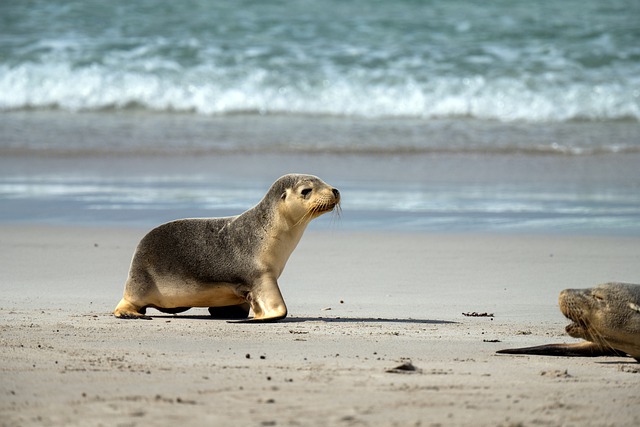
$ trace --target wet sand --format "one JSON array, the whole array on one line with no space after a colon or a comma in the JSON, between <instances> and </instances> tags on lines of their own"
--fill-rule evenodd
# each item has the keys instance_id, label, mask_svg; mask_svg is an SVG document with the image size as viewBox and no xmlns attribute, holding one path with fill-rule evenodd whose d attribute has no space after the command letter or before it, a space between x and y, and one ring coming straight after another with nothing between
<instances>
[{"instance_id":1,"label":"wet sand","mask_svg":"<svg viewBox=\"0 0 640 427\"><path fill-rule=\"evenodd\" d=\"M234 115L218 117L183 114L153 114L135 111L72 113L57 111L7 112L0 117L0 223L149 227L179 217L236 215L257 203L274 180L286 173L297 172L317 175L344 193L340 227L347 230L454 232L556 233L640 236L640 174L636 173L640 158L640 127L636 122L543 124L486 122L476 120L354 119L315 117ZM323 218L312 227L328 223Z\"/></svg>"},{"instance_id":2,"label":"wet sand","mask_svg":"<svg viewBox=\"0 0 640 427\"><path fill-rule=\"evenodd\" d=\"M338 229L307 232L279 281L291 316L276 324L234 324L207 318L205 309L194 309L177 317L151 311L153 321L123 321L109 314L119 299L133 249L146 230L100 227L4 226L0 227L0 338L2 345L0 384L0 424L4 426L195 425L303 426L512 425L603 425L632 426L640 424L639 365L631 358L565 358L495 355L499 348L574 341L564 334L565 320L557 308L557 292L566 287L587 287L609 280L637 281L640 276L640 239L636 237L583 237L554 235L362 233ZM387 371L410 360L416 371L396 373ZM487 312L494 317L465 317L466 312Z\"/></svg>"}]
</instances>

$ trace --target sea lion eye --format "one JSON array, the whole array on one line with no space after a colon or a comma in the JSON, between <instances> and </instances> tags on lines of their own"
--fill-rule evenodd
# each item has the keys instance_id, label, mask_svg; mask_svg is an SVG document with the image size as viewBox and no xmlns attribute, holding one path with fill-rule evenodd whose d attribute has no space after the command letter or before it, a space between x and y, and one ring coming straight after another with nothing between
<instances>
[{"instance_id":1,"label":"sea lion eye","mask_svg":"<svg viewBox=\"0 0 640 427\"><path fill-rule=\"evenodd\" d=\"M301 195L306 198L312 191L312 189L310 188L305 188L301 190Z\"/></svg>"}]
</instances>

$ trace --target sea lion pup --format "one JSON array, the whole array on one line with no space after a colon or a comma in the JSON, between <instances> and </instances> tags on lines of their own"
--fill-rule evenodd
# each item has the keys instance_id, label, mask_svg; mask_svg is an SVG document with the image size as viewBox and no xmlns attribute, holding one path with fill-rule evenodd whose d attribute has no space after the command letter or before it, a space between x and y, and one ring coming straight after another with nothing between
<instances>
[{"instance_id":1,"label":"sea lion pup","mask_svg":"<svg viewBox=\"0 0 640 427\"><path fill-rule=\"evenodd\" d=\"M249 309L253 310L253 321L275 321L286 317L287 309L277 283L288 259L298 243L306 227L311 220L339 206L340 192L312 175L289 174L278 179L256 206L237 216L221 218L181 219L161 225L149 232L140 242L134 254L122 299L113 312L116 317L151 319L145 314L147 306L169 313L179 313L193 307L208 307L212 316L218 318L248 318Z\"/></svg>"},{"instance_id":2,"label":"sea lion pup","mask_svg":"<svg viewBox=\"0 0 640 427\"><path fill-rule=\"evenodd\" d=\"M532 347L501 350L497 353L510 354L522 354L589 357L602 356L624 356L628 355L640 362L640 285L635 284L611 282L587 289L568 289L561 292L559 298L560 309L565 316L573 322L566 327L567 333L572 337L581 338L587 341L573 344L551 344Z\"/></svg>"}]
</instances>

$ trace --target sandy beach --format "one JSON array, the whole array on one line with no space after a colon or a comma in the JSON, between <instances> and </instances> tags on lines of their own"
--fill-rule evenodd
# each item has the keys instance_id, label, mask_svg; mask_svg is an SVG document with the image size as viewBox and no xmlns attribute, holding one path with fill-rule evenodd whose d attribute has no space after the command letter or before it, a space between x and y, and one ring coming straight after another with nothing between
<instances>
[{"instance_id":1,"label":"sandy beach","mask_svg":"<svg viewBox=\"0 0 640 427\"><path fill-rule=\"evenodd\" d=\"M556 298L564 288L587 288L609 281L640 283L640 107L638 60L640 2L631 0L543 2L322 1L179 2L163 0L114 2L38 0L2 2L0 87L0 427L57 426L343 426L640 427L640 363L625 357L583 358L502 355L496 350L571 341ZM290 315L273 324L231 323L211 318L206 307L171 316L149 309L152 320L123 320L113 317L136 245L149 229L176 218L236 216L259 203L275 180L287 173L314 174L341 192L340 209L312 221L278 281Z\"/></svg>"},{"instance_id":2,"label":"sandy beach","mask_svg":"<svg viewBox=\"0 0 640 427\"><path fill-rule=\"evenodd\" d=\"M146 230L90 227L6 226L0 227L0 278L2 365L0 388L0 423L4 426L59 426L212 425L287 426L312 425L377 426L495 425L635 426L640 422L640 366L629 358L565 358L495 355L498 348L573 341L563 333L566 322L557 307L557 292L566 287L587 287L609 280L635 281L640 275L640 239L636 237L581 237L545 235L462 235L356 232L339 230L307 232L279 282L290 312L287 320L273 324L233 324L207 318L205 309L194 309L177 317L152 311L153 321L123 321L110 314L120 297L133 249ZM408 361L417 369L412 372L387 372ZM465 317L466 312L487 312L494 317Z\"/></svg>"}]
</instances>

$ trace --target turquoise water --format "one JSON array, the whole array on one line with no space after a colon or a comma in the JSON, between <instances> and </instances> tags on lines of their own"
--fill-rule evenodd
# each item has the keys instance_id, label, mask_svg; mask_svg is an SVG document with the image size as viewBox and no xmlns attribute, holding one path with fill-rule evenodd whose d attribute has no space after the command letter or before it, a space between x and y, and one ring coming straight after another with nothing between
<instances>
[{"instance_id":1,"label":"turquoise water","mask_svg":"<svg viewBox=\"0 0 640 427\"><path fill-rule=\"evenodd\" d=\"M338 0L320 1L269 1L141 0L135 1L59 0L5 1L0 4L0 110L53 109L76 111L136 108L153 111L186 112L221 115L238 113L354 117L466 118L506 121L549 122L608 120L640 121L640 3L635 0L499 1Z\"/></svg>"}]
</instances>

